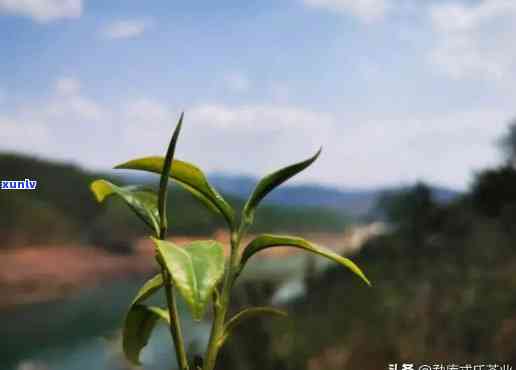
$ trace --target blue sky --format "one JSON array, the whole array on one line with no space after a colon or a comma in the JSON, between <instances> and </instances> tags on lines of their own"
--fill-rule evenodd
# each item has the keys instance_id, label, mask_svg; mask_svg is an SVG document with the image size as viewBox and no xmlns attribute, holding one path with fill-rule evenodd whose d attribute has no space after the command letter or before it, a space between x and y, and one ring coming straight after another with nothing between
<instances>
[{"instance_id":1,"label":"blue sky","mask_svg":"<svg viewBox=\"0 0 516 370\"><path fill-rule=\"evenodd\" d=\"M390 186L420 179L462 190L470 183L474 172L502 161L495 143L516 113L516 46L513 41L516 28L516 2L509 0L422 0L281 0L254 2L228 1L210 2L198 1L0 0L0 151L17 151L73 162L89 168L106 169L129 158L163 152L180 111L185 110L185 124L177 155L199 165L208 172L219 171L260 175L310 155L322 144L324 151L317 164L297 180L349 187Z\"/></svg>"}]
</instances>

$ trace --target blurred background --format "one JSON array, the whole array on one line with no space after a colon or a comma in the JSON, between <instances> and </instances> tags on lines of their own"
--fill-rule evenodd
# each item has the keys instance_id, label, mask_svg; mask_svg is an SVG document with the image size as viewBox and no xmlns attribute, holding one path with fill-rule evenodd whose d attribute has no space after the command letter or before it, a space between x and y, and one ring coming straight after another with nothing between
<instances>
[{"instance_id":1,"label":"blurred background","mask_svg":"<svg viewBox=\"0 0 516 370\"><path fill-rule=\"evenodd\" d=\"M516 29L516 3L499 0L293 0L249 2L52 0L22 1L0 0L0 180L37 180L37 190L0 190L0 370L132 370L121 354L120 330L126 309L143 281L155 272L153 250L138 219L119 200L97 205L87 186L99 176L118 184L157 185L158 177L110 169L115 165L136 157L163 154L180 112L185 110L185 121L176 156L201 166L212 184L238 209L260 177L280 167L310 157L322 144L324 153L312 167L267 197L251 232L297 233L351 258L361 266L374 285L369 289L350 273L320 258L283 248L254 257L243 274L233 296L233 311L245 306L272 304L290 311L290 320L257 319L242 326L222 351L218 369L261 370L380 370L394 363L516 364L516 107L516 49L513 42ZM180 244L196 238L228 240L222 223L188 194L172 185L168 203L171 238ZM167 328L158 328L142 355L145 370L174 369ZM203 353L208 338L209 320L194 324L181 301L189 354Z\"/></svg>"}]
</instances>

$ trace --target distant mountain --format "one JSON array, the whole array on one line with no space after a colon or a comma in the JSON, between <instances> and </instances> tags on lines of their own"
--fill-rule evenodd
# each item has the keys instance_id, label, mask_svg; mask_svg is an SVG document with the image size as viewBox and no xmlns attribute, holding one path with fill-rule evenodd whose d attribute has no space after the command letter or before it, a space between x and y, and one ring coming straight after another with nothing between
<instances>
[{"instance_id":1,"label":"distant mountain","mask_svg":"<svg viewBox=\"0 0 516 370\"><path fill-rule=\"evenodd\" d=\"M344 211L349 215L354 216L363 216L370 212L375 206L380 196L385 192L400 191L407 187L368 189L343 189L315 184L307 184L305 185L283 185L268 195L265 201L266 203L293 206L311 206L326 207ZM217 188L221 192L245 199L254 188L258 179L248 176L228 175L227 174L213 174L209 176L210 183ZM457 197L460 193L450 189L435 186L431 186L434 197L437 201L445 203L450 201Z\"/></svg>"},{"instance_id":2,"label":"distant mountain","mask_svg":"<svg viewBox=\"0 0 516 370\"><path fill-rule=\"evenodd\" d=\"M397 192L408 188L408 186L376 188L368 189L345 189L317 184L290 185L285 184L271 192L265 199L263 203L271 205L281 205L299 207L307 206L328 208L340 211L350 216L359 217L367 215L374 209L380 196L386 192ZM222 173L213 173L208 176L210 183L222 193L241 199L246 199L255 187L258 179L251 176L237 175L230 175ZM158 176L128 171L121 173L124 181L135 183L156 183ZM431 186L434 198L439 202L446 203L457 197L460 193L454 190L437 186Z\"/></svg>"},{"instance_id":3,"label":"distant mountain","mask_svg":"<svg viewBox=\"0 0 516 370\"><path fill-rule=\"evenodd\" d=\"M37 188L32 191L0 191L0 247L33 244L78 242L107 247L112 250L123 251L131 240L147 235L148 231L120 200L112 199L100 205L96 202L89 186L94 179L105 178L118 185L145 184L156 189L160 176L133 171L111 171L107 174L96 173L65 163L35 158L31 156L0 152L0 173L3 180L37 180ZM299 233L308 232L343 232L350 220L349 216L334 208L322 207L297 207L292 202L293 206L277 205L271 204L260 207L252 231L257 232ZM224 226L223 220L203 206L188 193L177 188L169 194L167 206L170 214L175 216L169 218L170 234L175 235L210 235ZM239 209L243 206L243 197L232 196L232 192L221 189L229 202Z\"/></svg>"}]
</instances>

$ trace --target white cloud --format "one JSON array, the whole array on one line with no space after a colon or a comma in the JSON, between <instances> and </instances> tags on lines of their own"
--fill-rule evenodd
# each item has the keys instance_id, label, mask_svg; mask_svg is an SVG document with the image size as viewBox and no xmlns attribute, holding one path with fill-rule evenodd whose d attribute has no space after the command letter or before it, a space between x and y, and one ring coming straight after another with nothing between
<instances>
[{"instance_id":1,"label":"white cloud","mask_svg":"<svg viewBox=\"0 0 516 370\"><path fill-rule=\"evenodd\" d=\"M186 110L185 124L179 149L179 156L198 164L207 171L228 171L234 173L249 173L259 176L285 165L307 157L322 145L323 155L316 165L296 181L314 181L351 187L368 187L382 185L397 185L422 179L459 189L464 188L476 170L495 165L501 161L496 141L505 131L512 112L482 109L447 114L417 115L410 117L396 115L372 117L368 114L333 114L309 110L301 107L277 104L269 105L252 104L246 105L229 105L213 103L193 106ZM127 111L125 138L127 148L137 148L131 156L159 153L165 149L171 132L179 114L156 101L139 102L133 103L133 109Z\"/></svg>"},{"instance_id":2,"label":"white cloud","mask_svg":"<svg viewBox=\"0 0 516 370\"><path fill-rule=\"evenodd\" d=\"M268 132L273 133L284 130L308 130L316 128L320 130L324 124L325 127L333 121L330 115L311 111L297 107L289 106L267 105L243 105L235 107L218 104L206 104L195 107L190 114L195 120L206 122L206 124L217 129L230 130L240 130L256 132Z\"/></svg>"},{"instance_id":3,"label":"white cloud","mask_svg":"<svg viewBox=\"0 0 516 370\"><path fill-rule=\"evenodd\" d=\"M224 79L226 86L231 92L238 93L243 93L248 92L251 86L251 83L248 77L244 73L236 72L232 72L234 73L227 74Z\"/></svg>"},{"instance_id":4,"label":"white cloud","mask_svg":"<svg viewBox=\"0 0 516 370\"><path fill-rule=\"evenodd\" d=\"M42 101L33 105L29 108L20 109L21 113L26 120L34 120L47 122L51 122L55 121L56 125L67 120L71 122L81 122L81 124L89 124L93 121L100 122L107 116L107 109L93 99L83 96L80 92L81 83L78 79L72 78L59 78L55 83L55 90L51 95Z\"/></svg>"},{"instance_id":5,"label":"white cloud","mask_svg":"<svg viewBox=\"0 0 516 370\"><path fill-rule=\"evenodd\" d=\"M485 0L472 5L466 5L462 3L455 2L451 2L435 5L430 9L432 19L436 27L440 29L453 31L458 30L474 30L480 26L492 24L493 20L498 19L502 16L509 15L516 10L516 4L511 0Z\"/></svg>"},{"instance_id":6,"label":"white cloud","mask_svg":"<svg viewBox=\"0 0 516 370\"><path fill-rule=\"evenodd\" d=\"M469 78L483 78L496 81L501 81L514 75L513 71L516 65L516 45L513 40L516 33L516 2L512 0L486 0L470 5L454 2L435 5L430 9L431 24L436 35L437 42L429 57L431 62L449 76L456 79Z\"/></svg>"},{"instance_id":7,"label":"white cloud","mask_svg":"<svg viewBox=\"0 0 516 370\"><path fill-rule=\"evenodd\" d=\"M166 108L164 104L154 100L145 98L141 98L127 104L124 108L124 112L130 117L133 122L144 123L152 122L155 124L161 125L167 122L171 118L172 114L170 110Z\"/></svg>"},{"instance_id":8,"label":"white cloud","mask_svg":"<svg viewBox=\"0 0 516 370\"><path fill-rule=\"evenodd\" d=\"M69 119L77 122L81 121L88 122L99 122L106 117L105 109L94 100L81 95L81 81L72 77L61 77L55 81L54 93L44 103L37 107L30 110L32 117L44 118L44 120L56 120L56 122L62 119Z\"/></svg>"},{"instance_id":9,"label":"white cloud","mask_svg":"<svg viewBox=\"0 0 516 370\"><path fill-rule=\"evenodd\" d=\"M334 120L333 115L296 106L277 104L260 104L232 105L213 103L196 105L187 111L185 119L193 128L185 133L183 139L184 143L194 143L185 154L211 171L227 171L235 173L250 173L260 176L278 168L298 161L311 155L322 145L329 142L333 132Z\"/></svg>"},{"instance_id":10,"label":"white cloud","mask_svg":"<svg viewBox=\"0 0 516 370\"><path fill-rule=\"evenodd\" d=\"M0 125L5 139L0 144L0 150L8 149L40 154L48 157L75 161L96 168L108 168L113 164L137 156L159 154L165 150L180 112L172 109L169 104L158 100L146 98L123 101L119 104L106 104L86 96L79 89L80 81L62 78L57 81L51 94L47 97L29 101L0 116ZM219 170L262 174L278 166L294 162L311 154L328 139L334 118L330 115L292 106L272 105L227 105L216 103L194 105L185 112L185 127L179 147L179 156L197 163L209 172Z\"/></svg>"},{"instance_id":11,"label":"white cloud","mask_svg":"<svg viewBox=\"0 0 516 370\"><path fill-rule=\"evenodd\" d=\"M208 171L220 170L224 171L262 173L269 171L280 163L286 164L307 156L327 140L333 117L327 114L311 111L298 107L275 105L228 105L211 103L191 106L186 109L184 129L179 147L179 156L199 164ZM172 130L181 112L169 109L164 103L147 99L141 99L127 104L123 108L124 135L123 139L126 143L125 148L134 149L128 156L156 154L165 150Z\"/></svg>"},{"instance_id":12,"label":"white cloud","mask_svg":"<svg viewBox=\"0 0 516 370\"><path fill-rule=\"evenodd\" d=\"M43 23L66 18L77 18L81 16L83 8L83 0L0 0L0 13L25 16L29 17L38 22Z\"/></svg>"},{"instance_id":13,"label":"white cloud","mask_svg":"<svg viewBox=\"0 0 516 370\"><path fill-rule=\"evenodd\" d=\"M262 175L280 167L308 157L323 145L323 154L318 162L295 181L312 181L356 187L390 185L422 179L462 189L474 171L500 162L495 142L504 133L512 112L480 109L444 114L402 116L398 114L346 113L327 113L287 104L224 104L213 102L187 106L185 110L185 122L178 147L178 157L195 163L208 172L221 171ZM54 90L49 96L37 101L29 101L0 116L0 131L5 139L0 142L0 150L18 150L76 162L95 168L106 169L115 164L134 157L164 153L180 112L170 103L148 98L122 101L118 104L106 103L87 97L77 88L68 88ZM63 82L56 85L80 85L79 80L72 84Z\"/></svg>"},{"instance_id":14,"label":"white cloud","mask_svg":"<svg viewBox=\"0 0 516 370\"><path fill-rule=\"evenodd\" d=\"M61 98L56 97L48 102L44 109L41 110L40 114L44 114L48 117L56 120L63 119L71 119L85 123L102 122L103 117L105 119L104 110L97 102L82 96L65 96Z\"/></svg>"},{"instance_id":15,"label":"white cloud","mask_svg":"<svg viewBox=\"0 0 516 370\"><path fill-rule=\"evenodd\" d=\"M334 140L328 146L328 160L320 164L321 170L319 178L329 182L368 187L374 184L396 184L412 182L420 179L460 189L465 187L466 183L471 180L474 171L500 163L501 159L495 141L504 133L512 112L492 110L474 109L470 111L445 114L420 114L409 117L397 116L373 118L365 115L347 118L344 122L355 121L357 125L343 127L334 134ZM331 165L339 164L342 171L332 171Z\"/></svg>"},{"instance_id":16,"label":"white cloud","mask_svg":"<svg viewBox=\"0 0 516 370\"><path fill-rule=\"evenodd\" d=\"M70 91L72 85L80 85L80 81L74 80L74 84L69 84L66 79L60 79L56 82L54 91L48 96L39 100L29 101L14 107L0 116L0 129L4 139L1 145L0 150L13 150L49 156L69 160L90 161L96 154L87 146L98 139L111 121L111 112L93 100L81 95L77 89Z\"/></svg>"},{"instance_id":17,"label":"white cloud","mask_svg":"<svg viewBox=\"0 0 516 370\"><path fill-rule=\"evenodd\" d=\"M115 21L109 24L101 30L101 35L108 39L124 39L137 37L143 34L152 24L151 20L145 19L129 19L127 20L121 20Z\"/></svg>"},{"instance_id":18,"label":"white cloud","mask_svg":"<svg viewBox=\"0 0 516 370\"><path fill-rule=\"evenodd\" d=\"M0 129L2 133L3 142L1 149L6 150L27 151L25 152L33 153L36 148L34 145L35 143L39 149L51 144L51 132L45 125L40 122L34 122L26 121L19 117L0 116ZM32 140L36 137L36 141Z\"/></svg>"},{"instance_id":19,"label":"white cloud","mask_svg":"<svg viewBox=\"0 0 516 370\"><path fill-rule=\"evenodd\" d=\"M387 12L391 7L390 0L303 0L306 5L311 7L325 9L334 12L353 15L357 17L363 21L369 23L380 20L384 17Z\"/></svg>"},{"instance_id":20,"label":"white cloud","mask_svg":"<svg viewBox=\"0 0 516 370\"><path fill-rule=\"evenodd\" d=\"M276 82L271 84L270 83L269 90L273 100L277 102L283 102L288 101L291 95L291 90L287 84L285 83L280 82Z\"/></svg>"},{"instance_id":21,"label":"white cloud","mask_svg":"<svg viewBox=\"0 0 516 370\"><path fill-rule=\"evenodd\" d=\"M63 78L59 78L56 82L55 88L57 93L61 95L76 95L80 92L81 85L80 81L75 78L71 77L61 77Z\"/></svg>"}]
</instances>

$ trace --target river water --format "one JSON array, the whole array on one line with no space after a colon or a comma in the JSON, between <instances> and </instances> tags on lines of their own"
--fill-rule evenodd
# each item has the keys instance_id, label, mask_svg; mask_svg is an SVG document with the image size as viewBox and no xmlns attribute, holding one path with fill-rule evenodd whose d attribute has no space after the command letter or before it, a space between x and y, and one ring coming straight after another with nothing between
<instances>
[{"instance_id":1,"label":"river water","mask_svg":"<svg viewBox=\"0 0 516 370\"><path fill-rule=\"evenodd\" d=\"M131 369L122 360L120 330L127 307L145 279L140 277L105 284L101 287L83 290L77 295L58 301L19 307L10 311L0 311L0 337L2 341L0 347L0 370L124 370ZM273 280L279 283L299 279L302 275L307 263L304 256L292 256L285 261L272 259L264 262L250 264L243 275L241 280ZM142 353L142 361L146 370L161 370L174 368L175 362L168 329L162 324L153 334L149 343ZM186 341L192 353L201 352L207 342L209 333L209 322L194 323L191 319L183 302L179 299L179 307ZM317 262L317 270L325 269L327 262L321 257ZM164 297L157 296L152 303L164 305Z\"/></svg>"},{"instance_id":2,"label":"river water","mask_svg":"<svg viewBox=\"0 0 516 370\"><path fill-rule=\"evenodd\" d=\"M0 347L0 370L109 370L130 369L121 360L120 328L128 305L144 280L140 278L107 284L99 288L82 291L80 295L59 301L16 308L16 310L0 312L0 334L3 343ZM147 370L160 370L174 368L173 354L170 344L170 336L166 326L160 324L141 356ZM194 323L185 312L184 304L180 301L179 310L183 312L183 325L187 342L201 348L207 340L208 326L206 322ZM158 296L153 303L158 303L164 299Z\"/></svg>"}]
</instances>

